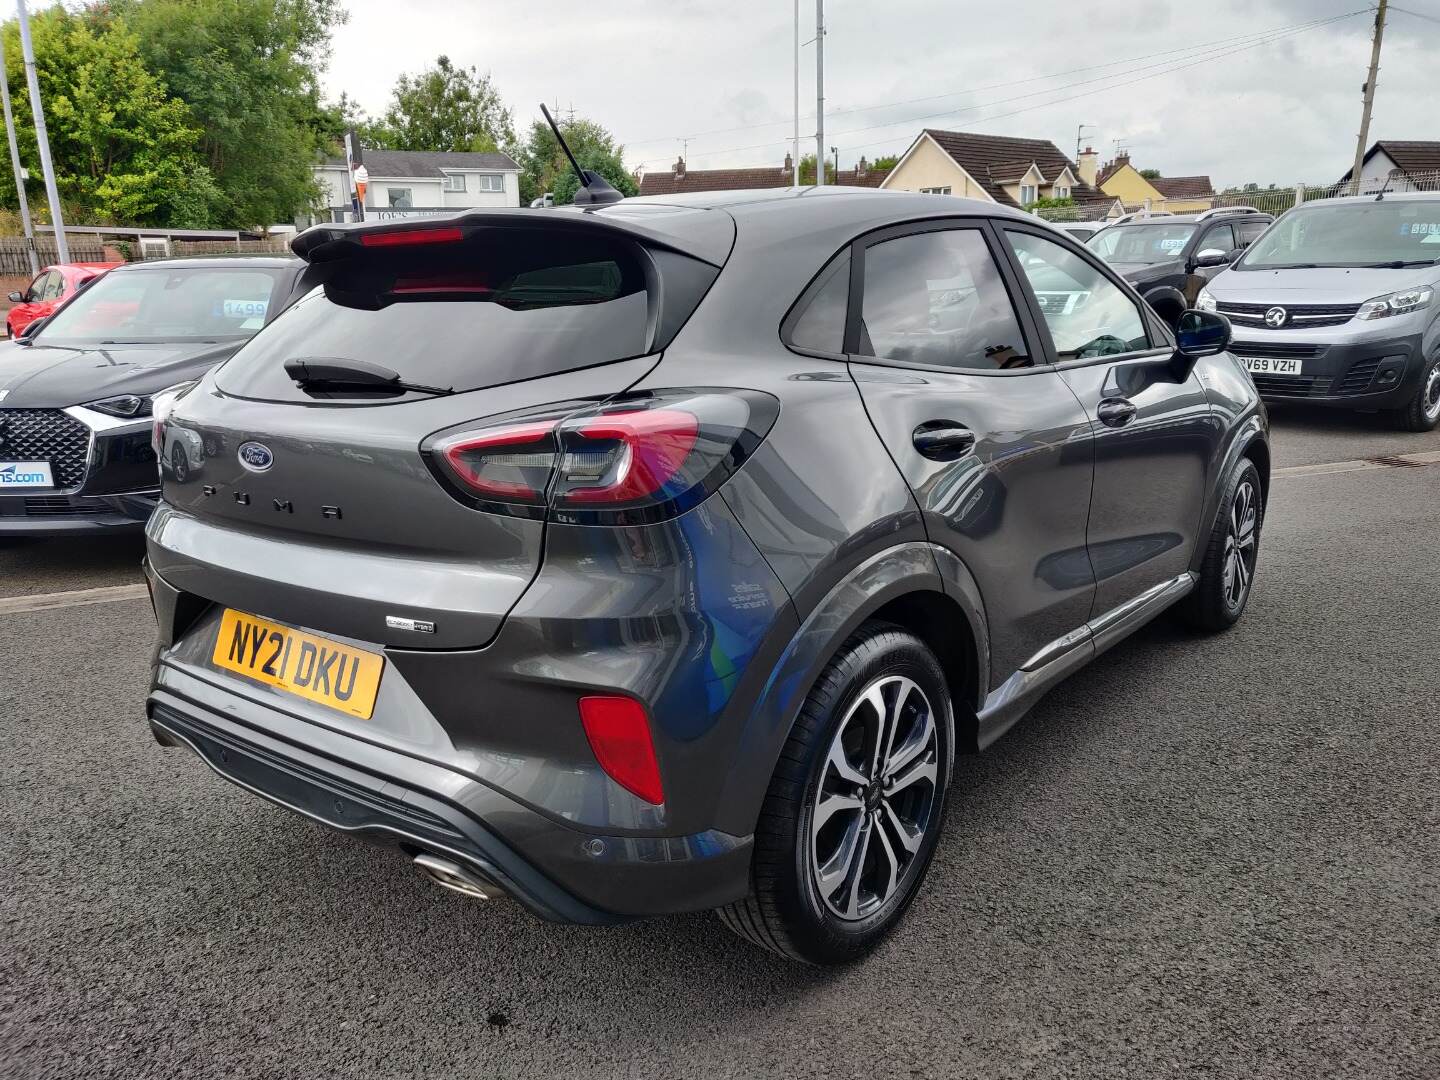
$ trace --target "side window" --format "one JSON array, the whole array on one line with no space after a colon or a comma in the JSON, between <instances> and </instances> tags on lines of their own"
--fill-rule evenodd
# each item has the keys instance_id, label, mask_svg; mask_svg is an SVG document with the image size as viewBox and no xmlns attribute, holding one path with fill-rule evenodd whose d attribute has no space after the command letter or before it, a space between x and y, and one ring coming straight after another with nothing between
<instances>
[{"instance_id":1,"label":"side window","mask_svg":"<svg viewBox=\"0 0 1440 1080\"><path fill-rule=\"evenodd\" d=\"M848 248L826 266L810 292L798 317L791 327L788 343L794 347L815 352L835 354L843 353L848 304L850 277L850 254Z\"/></svg>"},{"instance_id":2,"label":"side window","mask_svg":"<svg viewBox=\"0 0 1440 1080\"><path fill-rule=\"evenodd\" d=\"M979 229L957 229L920 233L874 244L865 251L861 354L911 363L958 369L991 370L1031 367L1033 362L1000 272Z\"/></svg>"},{"instance_id":3,"label":"side window","mask_svg":"<svg viewBox=\"0 0 1440 1080\"><path fill-rule=\"evenodd\" d=\"M34 279L24 295L25 302L36 302L42 300L51 279L57 275L53 272L47 272L39 275Z\"/></svg>"},{"instance_id":4,"label":"side window","mask_svg":"<svg viewBox=\"0 0 1440 1080\"><path fill-rule=\"evenodd\" d=\"M1148 348L1150 343L1140 311L1133 299L1087 261L1055 242L1030 233L1005 231L1032 289L1048 326L1060 361L1120 354Z\"/></svg>"},{"instance_id":5,"label":"side window","mask_svg":"<svg viewBox=\"0 0 1440 1080\"><path fill-rule=\"evenodd\" d=\"M1257 239L1269 226L1269 222L1247 220L1234 223L1237 234L1238 246L1243 248L1247 247Z\"/></svg>"},{"instance_id":6,"label":"side window","mask_svg":"<svg viewBox=\"0 0 1440 1080\"><path fill-rule=\"evenodd\" d=\"M65 282L63 275L57 272L52 272L44 293L42 300L55 300L61 298L64 292Z\"/></svg>"},{"instance_id":7,"label":"side window","mask_svg":"<svg viewBox=\"0 0 1440 1080\"><path fill-rule=\"evenodd\" d=\"M1238 246L1232 227L1228 222L1220 225L1213 226L1205 233L1195 251L1197 252L1209 249L1218 249L1222 251L1229 252Z\"/></svg>"}]
</instances>

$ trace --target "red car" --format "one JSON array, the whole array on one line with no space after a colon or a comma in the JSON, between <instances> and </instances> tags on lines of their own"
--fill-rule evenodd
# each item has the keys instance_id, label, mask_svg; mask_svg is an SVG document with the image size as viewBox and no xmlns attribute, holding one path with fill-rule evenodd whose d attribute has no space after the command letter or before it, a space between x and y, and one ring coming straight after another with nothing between
<instances>
[{"instance_id":1,"label":"red car","mask_svg":"<svg viewBox=\"0 0 1440 1080\"><path fill-rule=\"evenodd\" d=\"M24 293L13 292L8 295L13 305L5 317L7 336L13 338L21 334L32 321L51 314L64 301L70 298L82 285L121 263L68 263L43 267Z\"/></svg>"}]
</instances>

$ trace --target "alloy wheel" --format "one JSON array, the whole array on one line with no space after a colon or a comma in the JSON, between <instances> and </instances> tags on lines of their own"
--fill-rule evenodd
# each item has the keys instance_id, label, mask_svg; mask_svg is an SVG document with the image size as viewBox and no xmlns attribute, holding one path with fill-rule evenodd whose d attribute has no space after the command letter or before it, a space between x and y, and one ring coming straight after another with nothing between
<instances>
[{"instance_id":1,"label":"alloy wheel","mask_svg":"<svg viewBox=\"0 0 1440 1080\"><path fill-rule=\"evenodd\" d=\"M1233 611L1243 604L1252 583L1258 550L1258 501L1256 487L1248 478L1238 486L1232 501L1225 541L1224 566L1222 584L1226 604Z\"/></svg>"},{"instance_id":2,"label":"alloy wheel","mask_svg":"<svg viewBox=\"0 0 1440 1080\"><path fill-rule=\"evenodd\" d=\"M872 915L897 893L919 862L918 857L938 806L939 750L935 713L926 695L911 678L888 674L869 683L850 707L831 741L815 797L810 828L811 878L826 909L843 920L856 921Z\"/></svg>"}]
</instances>

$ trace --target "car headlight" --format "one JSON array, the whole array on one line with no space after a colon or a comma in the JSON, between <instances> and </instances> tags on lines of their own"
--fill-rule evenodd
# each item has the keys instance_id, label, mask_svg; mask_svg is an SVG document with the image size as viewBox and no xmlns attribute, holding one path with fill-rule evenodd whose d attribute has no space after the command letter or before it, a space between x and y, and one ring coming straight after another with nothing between
<instances>
[{"instance_id":1,"label":"car headlight","mask_svg":"<svg viewBox=\"0 0 1440 1080\"><path fill-rule=\"evenodd\" d=\"M1421 286L1380 296L1367 301L1359 307L1356 318L1363 320L1372 320L1406 313L1423 307L1431 301L1434 295L1434 289L1430 286Z\"/></svg>"},{"instance_id":2,"label":"car headlight","mask_svg":"<svg viewBox=\"0 0 1440 1080\"><path fill-rule=\"evenodd\" d=\"M1217 310L1217 301L1213 294L1206 288L1202 288L1199 293L1196 302L1196 308L1201 311L1214 312Z\"/></svg>"},{"instance_id":3,"label":"car headlight","mask_svg":"<svg viewBox=\"0 0 1440 1080\"><path fill-rule=\"evenodd\" d=\"M179 400L196 385L196 381L191 381L167 388L153 395L151 401L152 427L152 447L158 459L162 458L165 440L165 425Z\"/></svg>"},{"instance_id":4,"label":"car headlight","mask_svg":"<svg viewBox=\"0 0 1440 1080\"><path fill-rule=\"evenodd\" d=\"M152 401L151 396L127 395L118 396L88 403L85 407L108 415L124 419L139 419L151 415Z\"/></svg>"}]
</instances>

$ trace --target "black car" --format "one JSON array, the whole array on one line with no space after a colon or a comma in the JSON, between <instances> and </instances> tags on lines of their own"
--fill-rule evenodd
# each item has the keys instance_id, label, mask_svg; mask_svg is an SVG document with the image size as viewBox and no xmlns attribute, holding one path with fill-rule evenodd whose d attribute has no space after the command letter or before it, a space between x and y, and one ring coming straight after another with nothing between
<instances>
[{"instance_id":1,"label":"black car","mask_svg":"<svg viewBox=\"0 0 1440 1080\"><path fill-rule=\"evenodd\" d=\"M435 882L473 897L512 895L546 918L595 924L713 907L748 940L791 957L826 963L860 955L901 918L940 838L954 755L988 746L1061 679L1171 607L1213 632L1241 617L1256 569L1270 461L1265 414L1249 376L1226 350L1231 325L1216 313L1189 312L1176 335L1095 255L1026 213L976 201L842 187L629 200L590 209L480 210L419 222L317 226L294 243L316 285L229 362L157 407L157 439L182 453L163 462L163 499L147 525L149 582L160 629L147 715L161 744L188 747L245 789L349 833L389 839Z\"/></svg>"},{"instance_id":2,"label":"black car","mask_svg":"<svg viewBox=\"0 0 1440 1080\"><path fill-rule=\"evenodd\" d=\"M1167 322L1174 326L1185 310L1195 307L1199 291L1269 227L1274 217L1249 207L1225 207L1194 214L1139 217L1103 229L1088 240L1086 245L1126 278Z\"/></svg>"},{"instance_id":3,"label":"black car","mask_svg":"<svg viewBox=\"0 0 1440 1080\"><path fill-rule=\"evenodd\" d=\"M0 537L64 535L80 531L141 527L159 495L156 460L151 441L151 400L160 390L195 379L230 355L293 300L302 262L289 256L238 256L150 261L118 267L84 289L46 319L38 320L17 341L0 345Z\"/></svg>"}]
</instances>

